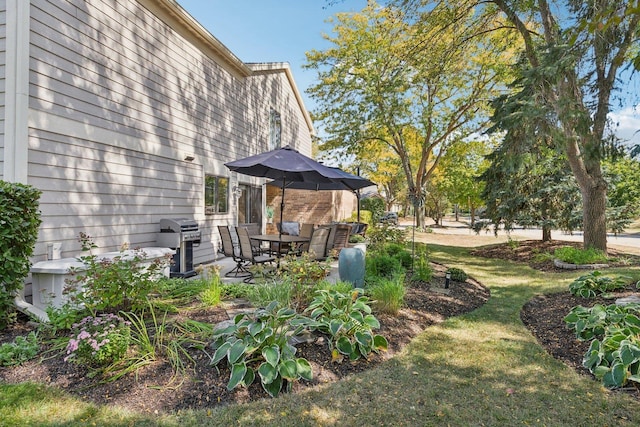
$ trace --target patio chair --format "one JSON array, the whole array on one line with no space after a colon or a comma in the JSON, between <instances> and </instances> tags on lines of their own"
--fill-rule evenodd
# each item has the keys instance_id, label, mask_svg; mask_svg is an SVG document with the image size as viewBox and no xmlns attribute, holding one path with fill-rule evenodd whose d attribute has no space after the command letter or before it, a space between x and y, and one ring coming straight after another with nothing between
<instances>
[{"instance_id":1,"label":"patio chair","mask_svg":"<svg viewBox=\"0 0 640 427\"><path fill-rule=\"evenodd\" d=\"M351 226L347 224L335 224L335 231L332 248L333 249L338 251L338 253L344 248L348 246L349 237L351 233Z\"/></svg>"},{"instance_id":2,"label":"patio chair","mask_svg":"<svg viewBox=\"0 0 640 427\"><path fill-rule=\"evenodd\" d=\"M236 266L225 274L226 277L248 277L251 273L246 268L246 264L248 264L244 259L240 257L240 249L234 245L229 228L228 226L218 226L218 230L221 237L223 254L228 257L231 257L236 264Z\"/></svg>"},{"instance_id":3,"label":"patio chair","mask_svg":"<svg viewBox=\"0 0 640 427\"><path fill-rule=\"evenodd\" d=\"M245 261L255 265L270 263L276 260L275 257L268 255L263 255L254 253L249 234L247 229L242 227L236 227L236 231L238 236L240 247L240 257ZM250 282L254 276L250 271L250 276L243 280L246 282Z\"/></svg>"},{"instance_id":4,"label":"patio chair","mask_svg":"<svg viewBox=\"0 0 640 427\"><path fill-rule=\"evenodd\" d=\"M311 238L314 231L315 225L310 223L304 223L301 225L300 232L300 236L303 237ZM297 247L298 252L303 252L308 251L309 247L309 242L304 242L306 243L301 243L298 248Z\"/></svg>"},{"instance_id":5,"label":"patio chair","mask_svg":"<svg viewBox=\"0 0 640 427\"><path fill-rule=\"evenodd\" d=\"M261 234L260 225L256 223L246 223L244 224L239 224L238 227L246 228L250 236L257 235ZM261 242L257 240L251 239L251 243L255 254L265 254L269 250L261 247Z\"/></svg>"},{"instance_id":6,"label":"patio chair","mask_svg":"<svg viewBox=\"0 0 640 427\"><path fill-rule=\"evenodd\" d=\"M325 227L319 227L313 231L309 244L308 252L311 254L311 258L317 260L322 260L326 258L326 249L329 236L330 232L330 229Z\"/></svg>"}]
</instances>

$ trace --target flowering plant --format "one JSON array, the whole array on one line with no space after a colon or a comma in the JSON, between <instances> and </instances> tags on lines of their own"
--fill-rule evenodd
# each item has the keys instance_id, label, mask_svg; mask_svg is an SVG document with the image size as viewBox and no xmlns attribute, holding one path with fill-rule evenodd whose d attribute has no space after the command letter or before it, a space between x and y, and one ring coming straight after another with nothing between
<instances>
[{"instance_id":1,"label":"flowering plant","mask_svg":"<svg viewBox=\"0 0 640 427\"><path fill-rule=\"evenodd\" d=\"M74 360L78 363L93 367L105 366L120 360L125 354L130 342L130 322L126 321L117 315L109 313L100 315L95 317L91 316L86 317L72 326L73 335L67 344L65 361Z\"/></svg>"}]
</instances>

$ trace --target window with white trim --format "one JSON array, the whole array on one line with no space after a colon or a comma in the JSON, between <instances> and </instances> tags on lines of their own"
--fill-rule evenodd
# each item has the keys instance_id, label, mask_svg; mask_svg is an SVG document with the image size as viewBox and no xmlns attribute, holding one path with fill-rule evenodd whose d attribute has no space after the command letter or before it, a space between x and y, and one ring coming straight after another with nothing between
<instances>
[{"instance_id":1,"label":"window with white trim","mask_svg":"<svg viewBox=\"0 0 640 427\"><path fill-rule=\"evenodd\" d=\"M214 214L228 213L229 178L210 175L205 175L205 214L209 215Z\"/></svg>"}]
</instances>

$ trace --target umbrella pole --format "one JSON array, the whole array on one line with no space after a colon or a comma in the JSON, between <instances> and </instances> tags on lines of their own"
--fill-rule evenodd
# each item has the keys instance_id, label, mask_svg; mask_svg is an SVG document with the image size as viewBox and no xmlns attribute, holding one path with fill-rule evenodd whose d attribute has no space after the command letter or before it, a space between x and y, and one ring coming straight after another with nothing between
<instances>
[{"instance_id":1,"label":"umbrella pole","mask_svg":"<svg viewBox=\"0 0 640 427\"><path fill-rule=\"evenodd\" d=\"M280 225L278 228L279 232L279 236L278 240L279 240L277 252L276 257L277 255L277 268L279 271L280 265L280 258L282 246L282 242L281 240L282 236L283 220L283 213L285 205L284 199L285 195L286 180L286 176L283 174L283 182L281 198L280 213Z\"/></svg>"}]
</instances>

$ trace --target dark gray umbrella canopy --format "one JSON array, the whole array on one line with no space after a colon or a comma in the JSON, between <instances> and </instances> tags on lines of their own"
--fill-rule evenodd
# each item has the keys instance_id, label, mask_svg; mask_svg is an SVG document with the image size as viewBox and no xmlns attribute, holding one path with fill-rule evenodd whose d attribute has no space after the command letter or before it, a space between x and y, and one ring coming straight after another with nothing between
<instances>
[{"instance_id":1,"label":"dark gray umbrella canopy","mask_svg":"<svg viewBox=\"0 0 640 427\"><path fill-rule=\"evenodd\" d=\"M376 185L376 184L364 178L345 172L338 168L329 167L342 177L331 182L288 181L284 185L282 179L277 179L267 183L268 184L276 186L279 188L296 189L321 191L324 190L345 190L354 191L363 188Z\"/></svg>"},{"instance_id":2,"label":"dark gray umbrella canopy","mask_svg":"<svg viewBox=\"0 0 640 427\"><path fill-rule=\"evenodd\" d=\"M282 201L280 215L281 224L284 207L284 188L315 189L331 190L333 185L338 190L355 190L376 184L368 180L348 173L336 168L326 166L300 153L289 146L266 152L224 164L231 170L246 175L269 178L281 183L277 186L282 187Z\"/></svg>"}]
</instances>

